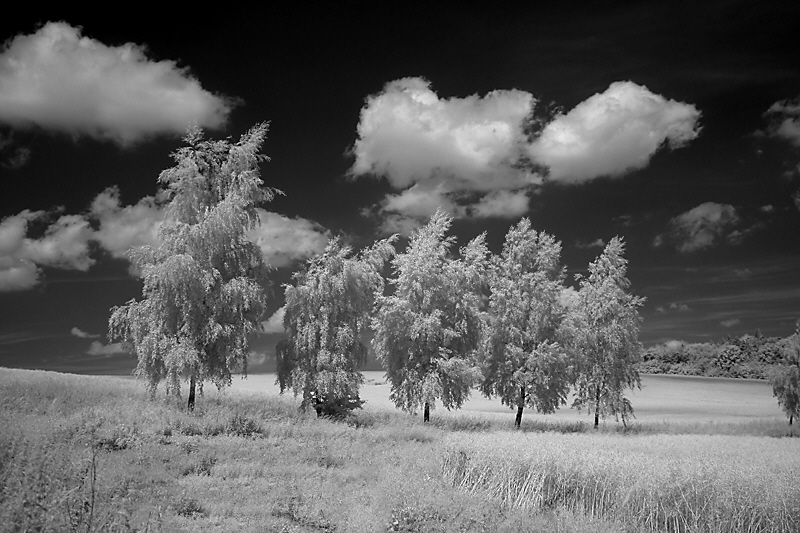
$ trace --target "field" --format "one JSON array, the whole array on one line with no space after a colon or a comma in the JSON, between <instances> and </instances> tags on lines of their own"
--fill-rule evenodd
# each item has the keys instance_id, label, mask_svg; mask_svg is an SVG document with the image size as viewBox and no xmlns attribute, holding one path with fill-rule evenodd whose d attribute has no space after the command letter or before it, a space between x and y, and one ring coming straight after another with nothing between
<instances>
[{"instance_id":1,"label":"field","mask_svg":"<svg viewBox=\"0 0 800 533\"><path fill-rule=\"evenodd\" d=\"M642 390L631 394L637 418L625 431L611 419L594 432L589 416L566 409L548 417L525 412L522 431L513 431L513 412L497 402L474 396L461 412L433 411L431 425L392 409L381 373L367 373L362 393L366 407L346 422L334 422L298 412L295 399L279 397L271 375L253 375L222 393L207 388L192 415L173 399L148 400L140 383L124 378L79 376L0 368L0 530L5 531L534 531L796 531L800 529L800 445L764 381L645 376Z\"/></svg>"}]
</instances>

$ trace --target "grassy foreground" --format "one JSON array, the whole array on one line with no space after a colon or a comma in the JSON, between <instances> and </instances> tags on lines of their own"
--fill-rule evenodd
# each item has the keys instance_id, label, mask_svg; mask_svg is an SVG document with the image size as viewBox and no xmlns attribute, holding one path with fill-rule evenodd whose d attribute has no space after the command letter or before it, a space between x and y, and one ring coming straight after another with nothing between
<instances>
[{"instance_id":1,"label":"grassy foreground","mask_svg":"<svg viewBox=\"0 0 800 533\"><path fill-rule=\"evenodd\" d=\"M148 401L141 385L129 379L79 376L0 368L0 531L353 531L562 531L566 532L667 531L799 531L800 522L800 439L741 435L734 425L714 426L727 435L681 434L681 428L660 424L635 424L628 434L619 433L613 425L597 434L586 425L569 422L528 423L522 432L505 431L511 425L480 416L433 416L434 423L424 427L418 418L390 411L368 410L338 423L299 413L293 399L252 392L207 393L190 415L175 400ZM773 425L753 422L740 433L768 435L784 434Z\"/></svg>"}]
</instances>

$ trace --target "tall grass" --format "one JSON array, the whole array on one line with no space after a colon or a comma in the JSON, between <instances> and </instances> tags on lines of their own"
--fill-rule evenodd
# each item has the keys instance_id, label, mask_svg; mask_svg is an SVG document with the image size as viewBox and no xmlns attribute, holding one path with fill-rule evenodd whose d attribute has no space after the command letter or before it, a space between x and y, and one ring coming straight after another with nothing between
<instances>
[{"instance_id":1,"label":"tall grass","mask_svg":"<svg viewBox=\"0 0 800 533\"><path fill-rule=\"evenodd\" d=\"M444 441L442 473L451 484L471 493L482 494L505 506L527 508L541 511L558 508L623 522L640 531L793 532L800 530L800 447L797 440L750 437L664 435L628 436L609 434L497 433L448 436Z\"/></svg>"}]
</instances>

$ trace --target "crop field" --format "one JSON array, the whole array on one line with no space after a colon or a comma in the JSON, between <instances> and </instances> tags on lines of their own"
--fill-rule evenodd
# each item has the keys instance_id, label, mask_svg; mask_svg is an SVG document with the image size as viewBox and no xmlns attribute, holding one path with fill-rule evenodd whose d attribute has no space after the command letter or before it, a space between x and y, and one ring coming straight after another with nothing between
<instances>
[{"instance_id":1,"label":"crop field","mask_svg":"<svg viewBox=\"0 0 800 533\"><path fill-rule=\"evenodd\" d=\"M297 411L296 399L278 396L272 375L253 375L221 393L209 386L191 414L175 399L148 400L141 384L126 378L80 376L0 368L0 531L366 531L595 531L800 531L800 445L764 381L644 376L642 390L630 394L637 416L627 429L609 419L595 432L587 414L564 409L551 417L525 412L521 431L513 431L513 410L475 395L459 413L436 408L427 426L417 417L395 411L388 399L389 388L380 372L367 373L362 395L368 403L347 421L335 422Z\"/></svg>"}]
</instances>

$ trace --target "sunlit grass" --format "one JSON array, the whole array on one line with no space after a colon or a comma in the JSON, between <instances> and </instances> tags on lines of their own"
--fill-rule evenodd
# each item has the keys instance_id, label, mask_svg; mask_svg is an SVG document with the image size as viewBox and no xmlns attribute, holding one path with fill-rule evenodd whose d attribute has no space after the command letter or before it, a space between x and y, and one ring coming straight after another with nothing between
<instances>
[{"instance_id":1,"label":"sunlit grass","mask_svg":"<svg viewBox=\"0 0 800 533\"><path fill-rule=\"evenodd\" d=\"M796 518L797 493L788 481L797 476L798 439L775 439L762 436L789 429L781 420L710 423L635 422L626 430L610 422L596 432L583 421L533 418L523 421L522 432L508 432L514 417L435 411L431 424L388 408L361 409L344 422L334 422L299 412L297 400L259 392L252 387L220 393L208 389L193 414L186 412L183 401L162 397L150 402L142 386L134 380L0 369L0 531L221 531L635 531L648 524L671 530L724 531L732 524L756 531L765 524L779 531ZM557 490L537 504L536 482ZM681 497L694 503L680 508Z\"/></svg>"}]
</instances>

